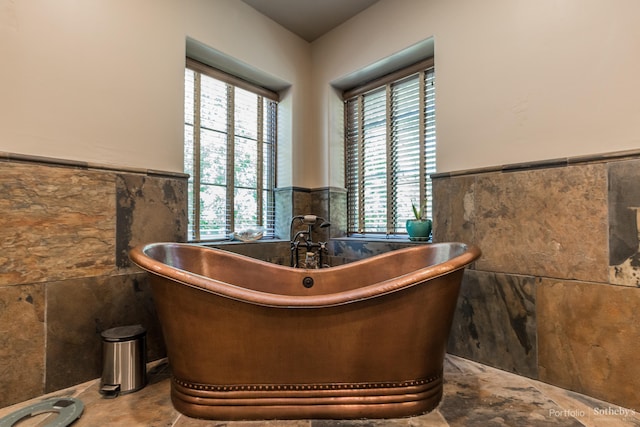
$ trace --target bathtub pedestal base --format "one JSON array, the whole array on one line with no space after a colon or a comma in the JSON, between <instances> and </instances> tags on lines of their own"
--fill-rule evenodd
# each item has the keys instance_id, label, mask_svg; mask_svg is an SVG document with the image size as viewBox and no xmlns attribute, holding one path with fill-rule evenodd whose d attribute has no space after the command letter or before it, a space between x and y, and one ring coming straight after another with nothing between
<instances>
[{"instance_id":1,"label":"bathtub pedestal base","mask_svg":"<svg viewBox=\"0 0 640 427\"><path fill-rule=\"evenodd\" d=\"M173 377L171 395L173 404L177 410L188 416L196 418L222 420L311 419L398 418L423 414L432 410L438 405L442 397L442 375L438 374L429 378L397 382L361 383L242 385L221 385L193 384Z\"/></svg>"}]
</instances>

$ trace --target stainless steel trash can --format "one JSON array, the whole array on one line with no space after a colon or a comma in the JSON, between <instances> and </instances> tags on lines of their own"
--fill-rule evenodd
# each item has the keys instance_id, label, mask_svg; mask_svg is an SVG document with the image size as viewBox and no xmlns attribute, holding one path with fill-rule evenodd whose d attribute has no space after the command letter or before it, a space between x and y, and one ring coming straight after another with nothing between
<instances>
[{"instance_id":1,"label":"stainless steel trash can","mask_svg":"<svg viewBox=\"0 0 640 427\"><path fill-rule=\"evenodd\" d=\"M103 331L101 335L103 340L103 367L100 392L104 397L116 397L120 394L124 394L134 392L143 388L146 384L146 329L140 325L133 325L113 328Z\"/></svg>"}]
</instances>

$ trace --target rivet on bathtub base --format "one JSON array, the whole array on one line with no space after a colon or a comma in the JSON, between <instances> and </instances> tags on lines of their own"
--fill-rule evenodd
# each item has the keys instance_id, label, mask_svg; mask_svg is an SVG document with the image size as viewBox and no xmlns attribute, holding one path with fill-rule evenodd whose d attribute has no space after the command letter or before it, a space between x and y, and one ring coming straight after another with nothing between
<instances>
[{"instance_id":1,"label":"rivet on bathtub base","mask_svg":"<svg viewBox=\"0 0 640 427\"><path fill-rule=\"evenodd\" d=\"M267 384L221 385L197 384L173 378L172 387L172 401L177 410L191 417L222 420L326 418L343 419L366 418L392 418L416 415L431 411L438 405L442 396L442 373L428 378L395 382L316 384Z\"/></svg>"}]
</instances>

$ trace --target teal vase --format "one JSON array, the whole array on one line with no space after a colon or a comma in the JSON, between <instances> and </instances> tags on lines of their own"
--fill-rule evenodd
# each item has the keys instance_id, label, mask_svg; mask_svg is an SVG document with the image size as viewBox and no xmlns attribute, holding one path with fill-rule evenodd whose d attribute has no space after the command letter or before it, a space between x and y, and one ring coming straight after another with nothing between
<instances>
[{"instance_id":1,"label":"teal vase","mask_svg":"<svg viewBox=\"0 0 640 427\"><path fill-rule=\"evenodd\" d=\"M406 229L408 233L411 240L428 240L432 230L432 222L430 219L420 220L410 219L406 221Z\"/></svg>"}]
</instances>

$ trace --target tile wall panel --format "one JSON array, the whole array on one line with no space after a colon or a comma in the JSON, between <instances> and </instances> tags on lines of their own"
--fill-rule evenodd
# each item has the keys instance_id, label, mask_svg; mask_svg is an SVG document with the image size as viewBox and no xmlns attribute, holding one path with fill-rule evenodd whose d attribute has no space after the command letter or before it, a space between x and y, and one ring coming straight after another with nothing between
<instances>
[{"instance_id":1,"label":"tile wall panel","mask_svg":"<svg viewBox=\"0 0 640 427\"><path fill-rule=\"evenodd\" d=\"M292 188L281 188L274 191L275 203L275 234L277 238L288 240L290 238L289 233L290 220L293 215L293 205Z\"/></svg>"},{"instance_id":2,"label":"tile wall panel","mask_svg":"<svg viewBox=\"0 0 640 427\"><path fill-rule=\"evenodd\" d=\"M640 182L640 160L630 160L613 163L609 167L608 179L609 185L609 244L610 248L609 259L609 279L611 283L627 286L640 287L640 250L639 246L640 212L640 186L636 183Z\"/></svg>"},{"instance_id":3,"label":"tile wall panel","mask_svg":"<svg viewBox=\"0 0 640 427\"><path fill-rule=\"evenodd\" d=\"M47 285L47 359L46 392L54 391L101 376L102 343L101 332L114 327L141 324L147 331L147 350L148 360L154 360L165 356L164 348L158 318L153 304L151 291L145 272L133 275L103 276L54 282Z\"/></svg>"},{"instance_id":4,"label":"tile wall panel","mask_svg":"<svg viewBox=\"0 0 640 427\"><path fill-rule=\"evenodd\" d=\"M482 270L606 282L608 277L607 169L605 164L589 164L585 165L516 172L484 174L476 177L474 194L476 242L483 251L483 256L477 263L477 268Z\"/></svg>"},{"instance_id":5,"label":"tile wall panel","mask_svg":"<svg viewBox=\"0 0 640 427\"><path fill-rule=\"evenodd\" d=\"M640 411L640 353L637 346L640 341L640 289L602 284L550 279L543 279L537 290L537 312L540 380Z\"/></svg>"},{"instance_id":6,"label":"tile wall panel","mask_svg":"<svg viewBox=\"0 0 640 427\"><path fill-rule=\"evenodd\" d=\"M331 223L330 233L332 238L339 237L343 237L347 235L347 194L346 190L332 189L330 190L329 211L328 219Z\"/></svg>"},{"instance_id":7,"label":"tile wall panel","mask_svg":"<svg viewBox=\"0 0 640 427\"><path fill-rule=\"evenodd\" d=\"M466 243L475 243L475 176L463 176L449 179L439 179L433 181L433 230L432 234L434 242L458 241Z\"/></svg>"},{"instance_id":8,"label":"tile wall panel","mask_svg":"<svg viewBox=\"0 0 640 427\"><path fill-rule=\"evenodd\" d=\"M0 285L30 283L113 273L115 269L115 186L112 174L100 171L82 170L70 168L7 162L0 162L0 210L3 225L0 229L0 239L5 247L12 248L0 255Z\"/></svg>"},{"instance_id":9,"label":"tile wall panel","mask_svg":"<svg viewBox=\"0 0 640 427\"><path fill-rule=\"evenodd\" d=\"M116 177L118 238L117 243L117 267L124 268L131 266L128 254L133 247L140 244L156 242L185 242L187 235L187 190L185 184L174 179L128 174L121 174Z\"/></svg>"},{"instance_id":10,"label":"tile wall panel","mask_svg":"<svg viewBox=\"0 0 640 427\"><path fill-rule=\"evenodd\" d=\"M467 270L464 277L449 341L448 352L512 372L537 379L537 351L535 297L536 286L534 276L518 276L496 273Z\"/></svg>"},{"instance_id":11,"label":"tile wall panel","mask_svg":"<svg viewBox=\"0 0 640 427\"><path fill-rule=\"evenodd\" d=\"M0 408L42 394L42 385L44 381L45 341L45 291L43 283L32 285L0 286Z\"/></svg>"},{"instance_id":12,"label":"tile wall panel","mask_svg":"<svg viewBox=\"0 0 640 427\"><path fill-rule=\"evenodd\" d=\"M255 242L243 243L238 242L213 244L207 245L208 246L243 255L253 258L280 265L289 266L290 260L290 243L287 241L271 241L267 239Z\"/></svg>"}]
</instances>

